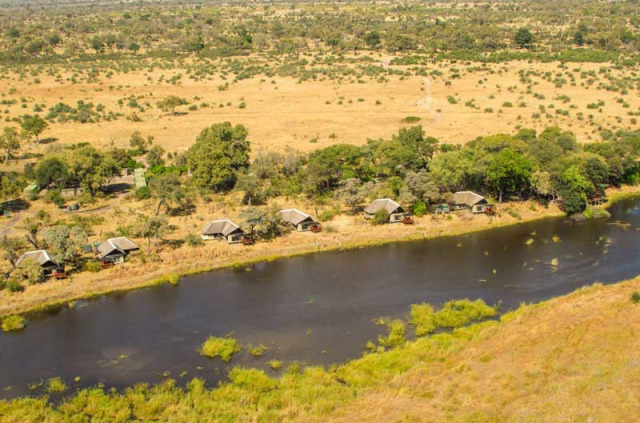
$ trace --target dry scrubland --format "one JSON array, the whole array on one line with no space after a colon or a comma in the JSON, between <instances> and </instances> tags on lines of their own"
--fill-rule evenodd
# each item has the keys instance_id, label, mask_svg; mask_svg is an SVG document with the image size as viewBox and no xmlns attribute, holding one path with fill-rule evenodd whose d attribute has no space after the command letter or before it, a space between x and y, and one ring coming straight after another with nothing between
<instances>
[{"instance_id":1,"label":"dry scrubland","mask_svg":"<svg viewBox=\"0 0 640 423\"><path fill-rule=\"evenodd\" d=\"M7 71L2 82L1 99L13 104L0 106L3 117L15 118L31 112L36 103L46 112L51 106L61 102L75 107L78 100L104 105L105 111L123 114L117 120L94 123L52 123L42 136L63 143L88 142L100 147L115 146L127 147L130 134L136 130L155 137L155 142L170 152L183 152L190 146L201 129L215 122L229 121L245 125L249 130L254 150L282 150L289 147L305 152L336 143L364 144L368 138L389 138L401 125L406 116L418 116L427 133L445 142L459 143L469 141L481 134L512 133L519 126L541 129L554 124L575 132L581 142L600 140L600 129L635 129L637 125L632 114L640 112L638 67L619 67L609 64L575 64L512 62L484 65L472 62L437 62L424 65L393 65L391 56L372 56L372 66L401 72L380 77L345 78L341 81L321 77L301 82L293 78L258 75L235 82L231 77L218 74L204 78L189 78L189 71L174 65L167 69L135 70L91 77L56 66L54 74L38 73L39 84L28 72ZM175 116L158 109L155 103L169 95L176 95L189 101L189 105L179 107ZM144 111L128 106L132 95ZM429 72L430 88L425 89L424 77L418 75ZM27 150L32 153L45 151L47 144ZM134 122L129 119L135 113L142 121ZM246 62L265 63L257 57ZM228 88L219 90L227 82Z\"/></svg>"}]
</instances>

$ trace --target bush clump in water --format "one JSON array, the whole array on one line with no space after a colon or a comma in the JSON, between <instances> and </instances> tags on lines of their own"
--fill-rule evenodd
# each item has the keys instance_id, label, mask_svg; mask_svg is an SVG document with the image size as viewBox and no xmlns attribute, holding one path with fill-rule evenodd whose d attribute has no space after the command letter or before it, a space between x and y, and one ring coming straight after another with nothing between
<instances>
[{"instance_id":1,"label":"bush clump in water","mask_svg":"<svg viewBox=\"0 0 640 423\"><path fill-rule=\"evenodd\" d=\"M234 354L241 351L241 345L233 338L225 338L210 336L206 340L202 345L200 349L200 354L212 358L219 358L224 362L229 362Z\"/></svg>"},{"instance_id":2,"label":"bush clump in water","mask_svg":"<svg viewBox=\"0 0 640 423\"><path fill-rule=\"evenodd\" d=\"M414 326L415 335L419 337L433 332L436 328L435 317L435 313L433 307L429 304L424 303L420 304L415 304L411 305L410 318L408 323Z\"/></svg>"},{"instance_id":3,"label":"bush clump in water","mask_svg":"<svg viewBox=\"0 0 640 423\"><path fill-rule=\"evenodd\" d=\"M19 315L12 315L6 317L2 320L1 327L4 332L17 331L24 329L26 325L26 319Z\"/></svg>"},{"instance_id":4,"label":"bush clump in water","mask_svg":"<svg viewBox=\"0 0 640 423\"><path fill-rule=\"evenodd\" d=\"M62 393L67 390L67 386L64 382L60 377L56 377L48 379L46 387L47 392L53 394Z\"/></svg>"},{"instance_id":5,"label":"bush clump in water","mask_svg":"<svg viewBox=\"0 0 640 423\"><path fill-rule=\"evenodd\" d=\"M480 299L473 301L466 299L461 300L455 300L447 302L441 309L436 312L435 319L437 326L455 328L463 326L475 320L483 318L495 316L497 312L496 308L490 306Z\"/></svg>"}]
</instances>

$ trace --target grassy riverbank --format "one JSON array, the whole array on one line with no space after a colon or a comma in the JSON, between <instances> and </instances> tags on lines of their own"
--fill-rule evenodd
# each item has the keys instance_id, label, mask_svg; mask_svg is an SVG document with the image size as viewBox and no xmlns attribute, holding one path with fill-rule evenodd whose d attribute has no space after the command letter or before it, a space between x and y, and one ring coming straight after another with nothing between
<instances>
[{"instance_id":1,"label":"grassy riverbank","mask_svg":"<svg viewBox=\"0 0 640 423\"><path fill-rule=\"evenodd\" d=\"M230 372L230 382L215 388L209 388L196 378L182 389L170 381L156 386L140 385L120 393L106 392L99 388L81 390L59 405L52 405L47 398L25 398L0 402L0 422L130 421L215 422L411 422L434 421L479 422L526 421L593 421L604 422L633 421L640 404L637 382L640 377L640 339L635 335L640 329L640 306L633 295L640 289L640 278L608 286L597 284L536 305L525 305L495 321L490 321L401 344L384 352L371 353L345 364L328 368L291 366L276 380L259 370L238 368Z\"/></svg>"},{"instance_id":2,"label":"grassy riverbank","mask_svg":"<svg viewBox=\"0 0 640 423\"><path fill-rule=\"evenodd\" d=\"M136 261L97 273L82 272L62 281L54 280L28 288L25 292L19 293L0 292L0 316L36 311L69 304L76 300L96 297L115 292L143 288L165 283L177 283L180 277L230 267L247 267L254 263L321 252L362 248L390 243L459 235L561 215L561 211L555 206L544 207L531 202L503 204L497 217L458 215L435 218L430 215L418 218L414 226L392 225L372 226L360 217L341 216L339 220L330 224L331 230L319 234L295 233L268 243L259 243L253 246L228 245L221 242L210 242L199 248L180 249L161 254L160 261L143 263ZM640 193L640 187L626 186L620 189L609 190L610 202Z\"/></svg>"}]
</instances>

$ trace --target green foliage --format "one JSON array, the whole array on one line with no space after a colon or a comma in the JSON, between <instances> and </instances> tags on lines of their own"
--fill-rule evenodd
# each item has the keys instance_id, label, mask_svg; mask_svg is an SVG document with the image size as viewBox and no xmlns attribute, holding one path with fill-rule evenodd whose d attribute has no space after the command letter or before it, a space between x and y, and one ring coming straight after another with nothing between
<instances>
[{"instance_id":1,"label":"green foliage","mask_svg":"<svg viewBox=\"0 0 640 423\"><path fill-rule=\"evenodd\" d=\"M188 246L193 247L201 246L204 243L201 237L195 234L188 234L185 238L185 242Z\"/></svg>"},{"instance_id":2,"label":"green foliage","mask_svg":"<svg viewBox=\"0 0 640 423\"><path fill-rule=\"evenodd\" d=\"M466 299L461 300L455 300L447 302L441 309L436 312L435 317L435 321L438 326L443 327L457 328L466 325L471 322L478 319L495 316L497 312L496 308L489 306L480 299L473 301Z\"/></svg>"},{"instance_id":3,"label":"green foliage","mask_svg":"<svg viewBox=\"0 0 640 423\"><path fill-rule=\"evenodd\" d=\"M241 345L233 338L223 338L210 336L205 340L200 349L200 354L201 354L210 358L220 358L223 362L227 362L231 360L233 355L241 351Z\"/></svg>"},{"instance_id":4,"label":"green foliage","mask_svg":"<svg viewBox=\"0 0 640 423\"><path fill-rule=\"evenodd\" d=\"M639 304L640 302L640 292L634 291L631 295L630 299L633 304Z\"/></svg>"},{"instance_id":5,"label":"green foliage","mask_svg":"<svg viewBox=\"0 0 640 423\"><path fill-rule=\"evenodd\" d=\"M33 285L44 281L44 273L40 263L36 260L28 258L30 259L24 259L14 270L11 275L11 278L17 282L24 282L29 285Z\"/></svg>"},{"instance_id":6,"label":"green foliage","mask_svg":"<svg viewBox=\"0 0 640 423\"><path fill-rule=\"evenodd\" d=\"M395 348L404 345L406 341L406 328L404 322L398 319L394 320L387 324L387 328L388 332L386 337L382 336L378 336L378 343L381 347L386 348Z\"/></svg>"},{"instance_id":7,"label":"green foliage","mask_svg":"<svg viewBox=\"0 0 640 423\"><path fill-rule=\"evenodd\" d=\"M87 261L85 265L85 270L95 273L100 272L102 269L101 263L97 261Z\"/></svg>"},{"instance_id":8,"label":"green foliage","mask_svg":"<svg viewBox=\"0 0 640 423\"><path fill-rule=\"evenodd\" d=\"M528 28L519 28L514 37L514 40L517 46L521 48L527 48L527 49L532 47L534 42L534 36Z\"/></svg>"},{"instance_id":9,"label":"green foliage","mask_svg":"<svg viewBox=\"0 0 640 423\"><path fill-rule=\"evenodd\" d=\"M46 244L50 255L53 260L58 263L63 263L68 260L73 259L84 246L87 242L87 235L83 228L79 226L69 227L65 225L56 225L42 230L41 233L42 238Z\"/></svg>"},{"instance_id":10,"label":"green foliage","mask_svg":"<svg viewBox=\"0 0 640 423\"><path fill-rule=\"evenodd\" d=\"M277 385L277 381L268 377L262 370L236 367L228 374L232 385L247 391L252 392L264 393L275 389Z\"/></svg>"},{"instance_id":11,"label":"green foliage","mask_svg":"<svg viewBox=\"0 0 640 423\"><path fill-rule=\"evenodd\" d=\"M187 165L192 172L192 178L196 185L201 189L221 191L233 188L236 182L238 171L248 167L248 156L250 144L247 138L248 132L244 126L238 125L233 128L229 122L223 122L204 129L198 136L194 145L189 148L186 155Z\"/></svg>"},{"instance_id":12,"label":"green foliage","mask_svg":"<svg viewBox=\"0 0 640 423\"><path fill-rule=\"evenodd\" d=\"M389 216L388 212L384 209L379 209L381 210L376 211L373 216L370 220L372 225L379 225L387 223L389 220Z\"/></svg>"},{"instance_id":13,"label":"green foliage","mask_svg":"<svg viewBox=\"0 0 640 423\"><path fill-rule=\"evenodd\" d=\"M415 304L411 305L410 318L408 323L414 326L415 335L419 337L429 334L435 331L436 327L434 308L429 304L423 303L421 304Z\"/></svg>"},{"instance_id":14,"label":"green foliage","mask_svg":"<svg viewBox=\"0 0 640 423\"><path fill-rule=\"evenodd\" d=\"M25 328L26 324L26 319L19 315L10 315L2 319L1 327L3 332L19 331Z\"/></svg>"},{"instance_id":15,"label":"green foliage","mask_svg":"<svg viewBox=\"0 0 640 423\"><path fill-rule=\"evenodd\" d=\"M46 387L46 391L51 394L59 394L65 392L68 388L67 386L62 379L58 377L54 377L47 380Z\"/></svg>"}]
</instances>

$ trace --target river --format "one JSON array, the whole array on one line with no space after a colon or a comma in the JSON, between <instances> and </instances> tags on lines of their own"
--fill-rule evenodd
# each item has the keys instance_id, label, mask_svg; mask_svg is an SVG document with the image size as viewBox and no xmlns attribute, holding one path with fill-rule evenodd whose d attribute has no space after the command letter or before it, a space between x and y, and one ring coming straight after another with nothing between
<instances>
[{"instance_id":1,"label":"river","mask_svg":"<svg viewBox=\"0 0 640 423\"><path fill-rule=\"evenodd\" d=\"M103 383L107 387L123 388L139 382L158 382L169 376L183 382L199 376L212 385L225 376L228 365L200 356L196 350L208 335L221 336L232 333L242 344L263 344L269 348L263 357L256 358L244 351L236 356L229 365L242 365L268 369L265 363L272 359L318 364L338 363L361 355L367 340L374 339L383 329L371 321L378 316L405 317L412 303L427 302L437 305L452 299L481 298L491 304L501 302L503 311L515 308L522 302L536 302L571 292L581 286L595 282L611 283L640 275L640 199L627 199L613 205L611 219L575 223L563 218L553 218L461 236L393 244L349 251L325 253L256 264L249 270L223 270L185 278L177 286L165 285L78 302L75 307L29 316L28 327L21 333L0 334L0 397L7 398L29 394L28 384L59 375L74 389ZM557 268L551 265L553 258L558 260Z\"/></svg>"}]
</instances>

